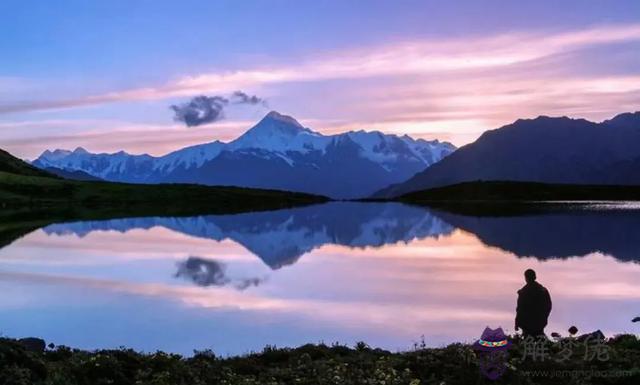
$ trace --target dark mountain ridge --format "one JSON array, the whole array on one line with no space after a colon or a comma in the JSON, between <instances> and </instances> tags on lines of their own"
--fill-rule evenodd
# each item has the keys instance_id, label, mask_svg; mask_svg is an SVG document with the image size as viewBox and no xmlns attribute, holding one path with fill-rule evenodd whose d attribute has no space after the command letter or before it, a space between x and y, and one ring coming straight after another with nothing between
<instances>
[{"instance_id":1,"label":"dark mountain ridge","mask_svg":"<svg viewBox=\"0 0 640 385\"><path fill-rule=\"evenodd\" d=\"M402 183L390 186L377 192L373 197L386 198L393 197L416 191L473 181L520 181L565 184L608 184L628 185L640 183L640 112L621 114L600 124L581 119L573 119L565 117L555 118L543 116L533 119L521 119L509 125L485 132L478 140L460 148L452 154Z\"/></svg>"}]
</instances>

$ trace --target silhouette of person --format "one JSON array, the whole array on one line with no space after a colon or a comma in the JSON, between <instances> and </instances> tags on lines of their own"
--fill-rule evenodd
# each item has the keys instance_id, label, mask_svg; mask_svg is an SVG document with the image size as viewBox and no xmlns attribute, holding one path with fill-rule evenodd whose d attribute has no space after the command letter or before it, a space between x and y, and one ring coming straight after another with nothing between
<instances>
[{"instance_id":1,"label":"silhouette of person","mask_svg":"<svg viewBox=\"0 0 640 385\"><path fill-rule=\"evenodd\" d=\"M546 327L552 307L551 297L547 289L536 281L536 274L534 270L529 269L524 272L526 285L518 291L518 295L515 324L515 330L517 331L521 328L524 336L534 336L532 337L544 336L544 328Z\"/></svg>"}]
</instances>

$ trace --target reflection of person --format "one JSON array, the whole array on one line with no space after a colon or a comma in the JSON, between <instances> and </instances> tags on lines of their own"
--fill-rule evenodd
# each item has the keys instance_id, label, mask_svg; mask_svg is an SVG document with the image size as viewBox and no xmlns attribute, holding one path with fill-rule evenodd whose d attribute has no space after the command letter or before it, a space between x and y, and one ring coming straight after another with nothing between
<instances>
[{"instance_id":1,"label":"reflection of person","mask_svg":"<svg viewBox=\"0 0 640 385\"><path fill-rule=\"evenodd\" d=\"M550 295L547 289L536 281L536 274L534 270L529 269L524 272L526 285L518 291L518 295L515 324L515 330L522 329L524 336L543 336L544 332L552 306Z\"/></svg>"}]
</instances>

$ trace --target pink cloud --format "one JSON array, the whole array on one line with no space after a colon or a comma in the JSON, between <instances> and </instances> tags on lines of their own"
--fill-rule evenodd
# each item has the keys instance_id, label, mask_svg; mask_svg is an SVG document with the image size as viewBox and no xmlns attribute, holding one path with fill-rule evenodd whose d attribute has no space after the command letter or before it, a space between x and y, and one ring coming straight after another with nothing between
<instances>
[{"instance_id":1,"label":"pink cloud","mask_svg":"<svg viewBox=\"0 0 640 385\"><path fill-rule=\"evenodd\" d=\"M227 92L248 87L288 82L315 81L331 79L348 79L412 74L441 73L456 71L499 69L529 62L565 52L603 44L640 40L640 24L605 26L576 31L555 33L517 33L473 39L452 39L410 42L333 53L329 55L307 59L293 66L262 68L185 76L160 86L124 90L66 100L37 100L0 104L0 114L50 109L62 109L122 101L134 101L170 98L209 92Z\"/></svg>"}]
</instances>

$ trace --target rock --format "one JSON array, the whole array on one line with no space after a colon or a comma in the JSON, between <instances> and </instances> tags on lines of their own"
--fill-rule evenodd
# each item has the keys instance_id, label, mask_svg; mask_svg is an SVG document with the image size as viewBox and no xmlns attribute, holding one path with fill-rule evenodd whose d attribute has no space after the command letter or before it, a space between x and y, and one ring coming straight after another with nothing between
<instances>
[{"instance_id":1,"label":"rock","mask_svg":"<svg viewBox=\"0 0 640 385\"><path fill-rule=\"evenodd\" d=\"M593 332L581 335L582 336L577 337L577 340L582 342L588 339L593 341L594 340L603 340L607 338L605 336L600 329Z\"/></svg>"},{"instance_id":2,"label":"rock","mask_svg":"<svg viewBox=\"0 0 640 385\"><path fill-rule=\"evenodd\" d=\"M27 350L32 352L36 352L40 353L44 351L46 347L46 344L44 340L39 338L30 337L28 338L19 339L18 342L19 343Z\"/></svg>"}]
</instances>

